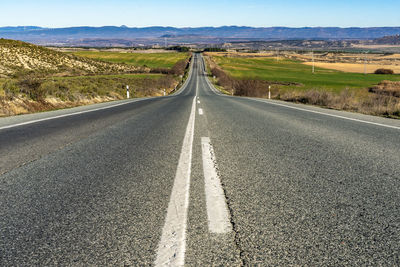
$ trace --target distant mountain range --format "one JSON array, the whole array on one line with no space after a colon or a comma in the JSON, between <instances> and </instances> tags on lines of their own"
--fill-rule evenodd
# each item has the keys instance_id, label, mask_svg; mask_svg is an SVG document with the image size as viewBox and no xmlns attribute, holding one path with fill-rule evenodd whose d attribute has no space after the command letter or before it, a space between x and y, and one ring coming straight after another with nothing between
<instances>
[{"instance_id":1,"label":"distant mountain range","mask_svg":"<svg viewBox=\"0 0 400 267\"><path fill-rule=\"evenodd\" d=\"M117 27L113 26L95 27L44 28L31 26L21 26L19 27L0 27L0 38L14 39L24 41L41 44L57 45L70 44L76 44L85 40L92 40L100 39L104 40L111 39L127 40L131 41L135 40L139 40L143 43L151 43L160 42L164 39L171 39L177 43L181 42L195 43L197 39L203 42L210 42L236 40L282 40L305 39L337 40L352 39L371 39L400 34L400 27L343 28L333 27L309 27L299 28L277 27L262 28L231 26L217 27L182 28L164 27L129 28L125 26ZM136 44L139 42L134 42L131 44Z\"/></svg>"}]
</instances>

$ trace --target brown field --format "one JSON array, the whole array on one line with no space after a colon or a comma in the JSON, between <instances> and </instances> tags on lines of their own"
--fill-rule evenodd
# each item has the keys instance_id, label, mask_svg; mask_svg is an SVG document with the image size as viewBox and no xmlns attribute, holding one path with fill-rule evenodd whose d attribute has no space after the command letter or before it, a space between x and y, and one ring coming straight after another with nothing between
<instances>
[{"instance_id":1,"label":"brown field","mask_svg":"<svg viewBox=\"0 0 400 267\"><path fill-rule=\"evenodd\" d=\"M349 53L326 53L314 52L314 60L319 62L346 63L364 63L364 59L370 64L385 65L400 65L400 54L371 54ZM311 61L313 57L312 53L299 54L294 52L281 52L279 55L283 57L306 62Z\"/></svg>"},{"instance_id":2,"label":"brown field","mask_svg":"<svg viewBox=\"0 0 400 267\"><path fill-rule=\"evenodd\" d=\"M331 69L345 72L360 73L364 73L364 64L358 63L339 63L319 62L315 62L315 66L318 67L327 69ZM374 73L378 68L392 69L396 74L400 74L400 65L386 65L370 64L366 64L366 72L369 73ZM304 62L303 64L312 66L313 62Z\"/></svg>"}]
</instances>

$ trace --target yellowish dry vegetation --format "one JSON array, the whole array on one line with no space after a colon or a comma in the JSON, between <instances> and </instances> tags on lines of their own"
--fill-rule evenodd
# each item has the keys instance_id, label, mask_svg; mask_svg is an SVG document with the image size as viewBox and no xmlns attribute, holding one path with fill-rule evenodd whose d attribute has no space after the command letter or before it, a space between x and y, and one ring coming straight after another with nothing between
<instances>
[{"instance_id":1,"label":"yellowish dry vegetation","mask_svg":"<svg viewBox=\"0 0 400 267\"><path fill-rule=\"evenodd\" d=\"M149 71L149 69L125 64L103 62L81 57L54 51L49 49L31 44L13 40L0 39L0 77L10 77L24 71L28 71L41 72L47 74L69 75L84 74L97 74L102 73L106 74L111 73L128 73Z\"/></svg>"},{"instance_id":2,"label":"yellowish dry vegetation","mask_svg":"<svg viewBox=\"0 0 400 267\"><path fill-rule=\"evenodd\" d=\"M363 73L364 71L364 64L350 63L339 63L319 62L315 62L315 66L320 68L331 69L346 72L359 73ZM369 73L374 73L378 68L392 69L396 74L400 74L400 65L390 65L366 64L366 72ZM313 62L304 62L305 66L306 65L312 66Z\"/></svg>"},{"instance_id":3,"label":"yellowish dry vegetation","mask_svg":"<svg viewBox=\"0 0 400 267\"><path fill-rule=\"evenodd\" d=\"M98 103L110 101L118 99L124 99L119 95L113 95L111 96L98 96L91 98L86 98L76 99L73 101L62 101L58 98L53 97L49 96L43 101L39 102L21 97L16 97L11 100L0 100L0 117L13 115L17 115L24 114L46 110L66 108Z\"/></svg>"}]
</instances>

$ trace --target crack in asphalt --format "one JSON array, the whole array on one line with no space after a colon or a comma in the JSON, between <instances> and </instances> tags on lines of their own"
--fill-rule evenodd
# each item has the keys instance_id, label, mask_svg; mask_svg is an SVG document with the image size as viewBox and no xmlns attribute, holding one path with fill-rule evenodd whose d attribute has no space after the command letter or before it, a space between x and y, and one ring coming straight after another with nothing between
<instances>
[{"instance_id":1,"label":"crack in asphalt","mask_svg":"<svg viewBox=\"0 0 400 267\"><path fill-rule=\"evenodd\" d=\"M212 148L213 146L211 140L210 143L210 151L215 169L220 179L222 189L224 193L224 195L228 210L230 218L229 219L232 229L234 233L234 243L239 255L240 261L240 266L247 266L248 264L244 256L245 252L242 247L238 228L235 222L235 217L233 209L231 206L231 202L229 196L228 198L227 192L224 181L223 180L220 174L218 166L216 160L215 153Z\"/></svg>"}]
</instances>

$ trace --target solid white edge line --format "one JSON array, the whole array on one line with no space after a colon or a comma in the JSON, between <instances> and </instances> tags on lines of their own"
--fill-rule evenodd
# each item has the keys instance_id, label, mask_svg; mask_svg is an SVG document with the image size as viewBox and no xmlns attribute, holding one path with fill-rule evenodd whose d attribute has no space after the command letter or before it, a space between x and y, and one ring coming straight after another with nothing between
<instances>
[{"instance_id":1,"label":"solid white edge line","mask_svg":"<svg viewBox=\"0 0 400 267\"><path fill-rule=\"evenodd\" d=\"M173 187L169 203L166 217L164 227L163 227L161 239L158 246L155 266L183 266L185 261L186 240L187 218L187 214L189 203L190 180L191 170L192 152L194 133L196 102L194 97L188 124L184 138Z\"/></svg>"},{"instance_id":2,"label":"solid white edge line","mask_svg":"<svg viewBox=\"0 0 400 267\"><path fill-rule=\"evenodd\" d=\"M202 151L203 167L205 185L205 189L207 210L209 231L212 233L221 234L230 232L232 228L229 218L229 215L224 192L221 185L220 179L216 170L215 155L209 137L202 137L201 140Z\"/></svg>"},{"instance_id":3,"label":"solid white edge line","mask_svg":"<svg viewBox=\"0 0 400 267\"><path fill-rule=\"evenodd\" d=\"M318 111L310 110L298 107L295 107L278 103L276 103L259 99L246 98L246 99L254 101L273 105L280 106L288 108L297 110L304 111L321 115L323 115L337 118L364 123L373 125L378 126L390 128L400 130L400 127L396 126L388 125L379 123L371 122L363 120L352 118L347 117Z\"/></svg>"},{"instance_id":4,"label":"solid white edge line","mask_svg":"<svg viewBox=\"0 0 400 267\"><path fill-rule=\"evenodd\" d=\"M51 120L66 117L82 114L96 111L108 109L136 102L153 99L157 99L155 98L145 98L143 99L135 99L135 100L117 104L109 106L98 108L82 111L65 114L55 116L51 117L33 120L15 124L0 127L0 130L13 128L15 127L32 124L39 122Z\"/></svg>"},{"instance_id":5,"label":"solid white edge line","mask_svg":"<svg viewBox=\"0 0 400 267\"><path fill-rule=\"evenodd\" d=\"M203 109L201 108L199 108L198 113L199 111L199 115L203 115L204 113L203 114Z\"/></svg>"}]
</instances>

